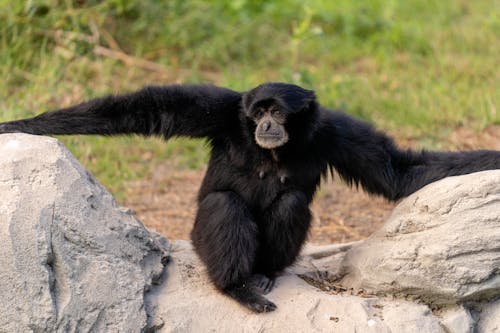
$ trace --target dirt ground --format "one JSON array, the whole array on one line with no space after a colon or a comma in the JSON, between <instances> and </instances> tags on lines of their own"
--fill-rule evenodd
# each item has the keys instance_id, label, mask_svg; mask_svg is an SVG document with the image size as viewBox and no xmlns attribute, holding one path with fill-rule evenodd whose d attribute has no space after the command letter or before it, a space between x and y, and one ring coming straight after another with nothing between
<instances>
[{"instance_id":1,"label":"dirt ground","mask_svg":"<svg viewBox=\"0 0 500 333\"><path fill-rule=\"evenodd\" d=\"M189 233L192 227L196 210L196 199L197 191L204 174L204 170L189 171L183 170L177 170L165 163L152 174L148 179L131 182L128 186L124 205L133 209L144 224L171 239L189 239ZM312 229L309 236L310 241L317 244L324 244L353 241L365 238L378 228L390 213L394 205L381 198L368 195L359 190L353 189L335 180L324 181L311 207L313 214ZM500 150L500 126L492 126L479 133L473 133L464 128L459 128L450 135L446 144L454 149L491 149ZM404 146L412 146L412 142L405 142Z\"/></svg>"}]
</instances>

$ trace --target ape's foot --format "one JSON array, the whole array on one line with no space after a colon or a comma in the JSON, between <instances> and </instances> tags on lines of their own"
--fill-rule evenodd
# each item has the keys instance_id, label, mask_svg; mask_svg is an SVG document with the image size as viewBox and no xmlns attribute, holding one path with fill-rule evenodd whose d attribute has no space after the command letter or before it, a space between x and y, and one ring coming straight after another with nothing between
<instances>
[{"instance_id":1,"label":"ape's foot","mask_svg":"<svg viewBox=\"0 0 500 333\"><path fill-rule=\"evenodd\" d=\"M230 287L225 290L226 293L236 300L241 304L245 306L251 310L258 313L274 311L277 308L275 304L263 297L252 283L246 283L236 287Z\"/></svg>"},{"instance_id":2,"label":"ape's foot","mask_svg":"<svg viewBox=\"0 0 500 333\"><path fill-rule=\"evenodd\" d=\"M255 287L257 291L264 295L268 294L274 288L275 284L275 278L273 277L271 278L265 275L261 274L254 274L250 279L250 284L251 284Z\"/></svg>"}]
</instances>

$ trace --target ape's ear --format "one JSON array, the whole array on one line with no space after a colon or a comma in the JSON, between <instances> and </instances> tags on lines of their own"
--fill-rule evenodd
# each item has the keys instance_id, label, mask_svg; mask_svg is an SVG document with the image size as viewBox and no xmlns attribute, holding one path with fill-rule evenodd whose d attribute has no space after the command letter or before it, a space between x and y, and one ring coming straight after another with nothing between
<instances>
[{"instance_id":1,"label":"ape's ear","mask_svg":"<svg viewBox=\"0 0 500 333\"><path fill-rule=\"evenodd\" d=\"M317 109L318 108L318 104L315 98L311 100L307 101L302 109L302 111L306 112L309 111L313 111Z\"/></svg>"},{"instance_id":2,"label":"ape's ear","mask_svg":"<svg viewBox=\"0 0 500 333\"><path fill-rule=\"evenodd\" d=\"M303 103L303 109L308 109L312 107L316 104L316 96L314 91L310 90L305 90L304 88L303 93L302 99Z\"/></svg>"},{"instance_id":3,"label":"ape's ear","mask_svg":"<svg viewBox=\"0 0 500 333\"><path fill-rule=\"evenodd\" d=\"M255 97L255 93L253 91L249 91L249 92L244 93L242 100L244 109L247 110L249 110L250 106L252 103Z\"/></svg>"},{"instance_id":4,"label":"ape's ear","mask_svg":"<svg viewBox=\"0 0 500 333\"><path fill-rule=\"evenodd\" d=\"M312 109L317 105L315 92L311 90L308 90L298 87L292 91L291 91L286 98L286 100L293 111L297 112L300 111L306 111Z\"/></svg>"}]
</instances>

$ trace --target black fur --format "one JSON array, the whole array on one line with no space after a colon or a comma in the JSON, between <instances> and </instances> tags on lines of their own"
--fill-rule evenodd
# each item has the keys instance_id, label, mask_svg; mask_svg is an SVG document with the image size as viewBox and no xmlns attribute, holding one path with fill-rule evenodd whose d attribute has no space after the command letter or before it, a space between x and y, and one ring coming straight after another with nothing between
<instances>
[{"instance_id":1,"label":"black fur","mask_svg":"<svg viewBox=\"0 0 500 333\"><path fill-rule=\"evenodd\" d=\"M191 236L197 253L207 267L208 273L215 286L255 312L273 311L277 307L261 295L272 288L274 276L294 262L306 238L310 223L309 205L320 182L320 178L334 168L348 184L361 186L367 191L394 200L408 195L429 183L445 177L490 169L500 169L500 151L440 152L417 152L401 150L384 133L376 131L368 124L354 119L345 114L324 109L317 103L313 92L290 84L267 83L245 93L209 86L181 86L149 87L132 94L97 99L71 107L42 114L34 118L0 124L0 133L21 132L36 134L91 134L114 135L122 134L159 135L167 139L173 136L208 137L212 150L209 166L198 196L199 209ZM250 119L252 105L278 103L285 113L289 142L273 150L260 148L254 140L255 122Z\"/></svg>"}]
</instances>

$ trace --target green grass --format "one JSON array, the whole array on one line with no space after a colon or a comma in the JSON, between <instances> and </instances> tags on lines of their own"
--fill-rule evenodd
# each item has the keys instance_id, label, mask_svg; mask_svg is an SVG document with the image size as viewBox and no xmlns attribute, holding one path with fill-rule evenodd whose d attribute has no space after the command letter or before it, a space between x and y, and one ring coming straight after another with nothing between
<instances>
[{"instance_id":1,"label":"green grass","mask_svg":"<svg viewBox=\"0 0 500 333\"><path fill-rule=\"evenodd\" d=\"M323 105L345 110L401 137L415 139L428 148L433 148L457 126L464 125L478 131L492 124L500 124L499 104L500 94L500 21L498 1L435 0L308 1L306 6L300 0L260 1L183 1L179 0L159 1L120 0L98 1L0 1L0 121L28 116L105 94L134 90L144 85L178 82L209 82L243 91L265 81L286 81L314 89ZM106 185L115 193L121 193L127 180L144 177L160 162L171 159L180 168L198 168L206 162L207 154L202 142L179 140L165 144L156 139L75 137L61 138L74 154Z\"/></svg>"}]
</instances>

